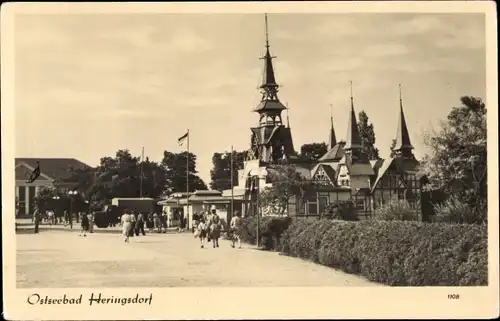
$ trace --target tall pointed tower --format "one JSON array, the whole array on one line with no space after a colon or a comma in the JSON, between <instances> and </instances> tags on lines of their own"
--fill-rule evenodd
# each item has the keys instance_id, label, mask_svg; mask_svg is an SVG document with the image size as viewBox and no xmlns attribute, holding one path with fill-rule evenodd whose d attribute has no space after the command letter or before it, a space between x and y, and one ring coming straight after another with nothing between
<instances>
[{"instance_id":1,"label":"tall pointed tower","mask_svg":"<svg viewBox=\"0 0 500 321\"><path fill-rule=\"evenodd\" d=\"M367 190L370 186L370 178L374 173L367 154L363 150L361 139L358 128L354 106L352 91L352 81L351 83L351 104L346 141L344 148L344 155L339 163L339 168L338 185L351 187L349 188L357 194L361 190Z\"/></svg>"},{"instance_id":2,"label":"tall pointed tower","mask_svg":"<svg viewBox=\"0 0 500 321\"><path fill-rule=\"evenodd\" d=\"M333 119L333 111L331 111L331 119L330 117L331 122L331 126L329 134L329 138L328 143L327 150L329 150L333 148L337 145L337 142L334 128ZM334 106L330 105L331 109L333 109L333 107Z\"/></svg>"},{"instance_id":3,"label":"tall pointed tower","mask_svg":"<svg viewBox=\"0 0 500 321\"><path fill-rule=\"evenodd\" d=\"M396 157L406 159L410 159L414 160L415 158L412 151L414 148L411 143L406 122L404 114L403 107L401 89L401 85L399 85L399 90L400 110L398 124L396 139L396 144L394 150Z\"/></svg>"},{"instance_id":4,"label":"tall pointed tower","mask_svg":"<svg viewBox=\"0 0 500 321\"><path fill-rule=\"evenodd\" d=\"M258 127L251 128L252 133L251 148L251 155L265 163L280 163L283 159L287 159L294 154L294 151L290 128L284 125L282 119L282 111L288 109L280 101L278 97L279 86L276 81L273 65L273 59L277 57L271 56L269 43L267 13L265 16L265 35L266 33L265 55L260 59L264 60L264 68L262 82L260 86L261 95L261 102L253 111L259 114L259 122Z\"/></svg>"}]
</instances>

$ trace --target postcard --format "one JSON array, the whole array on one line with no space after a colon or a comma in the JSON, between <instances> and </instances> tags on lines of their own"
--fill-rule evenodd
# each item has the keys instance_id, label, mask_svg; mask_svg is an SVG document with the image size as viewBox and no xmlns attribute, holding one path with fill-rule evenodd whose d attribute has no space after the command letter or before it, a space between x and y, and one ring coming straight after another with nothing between
<instances>
[{"instance_id":1,"label":"postcard","mask_svg":"<svg viewBox=\"0 0 500 321\"><path fill-rule=\"evenodd\" d=\"M4 317L9 320L51 320L210 319L493 318L499 316L498 221L498 134L497 25L494 2L434 1L404 2L331 1L247 2L125 3L5 3L1 9L2 227Z\"/></svg>"}]
</instances>

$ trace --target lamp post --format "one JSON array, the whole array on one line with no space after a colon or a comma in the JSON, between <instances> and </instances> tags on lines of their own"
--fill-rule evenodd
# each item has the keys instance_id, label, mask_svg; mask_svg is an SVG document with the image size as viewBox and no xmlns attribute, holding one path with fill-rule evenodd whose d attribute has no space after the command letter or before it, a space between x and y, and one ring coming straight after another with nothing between
<instances>
[{"instance_id":1,"label":"lamp post","mask_svg":"<svg viewBox=\"0 0 500 321\"><path fill-rule=\"evenodd\" d=\"M58 212L59 206L58 206L59 204L58 199L59 201L60 197L56 195L51 198L55 201L56 205L54 211L54 217L55 215L54 220L55 220L54 224L57 224L57 220L56 213Z\"/></svg>"},{"instance_id":2,"label":"lamp post","mask_svg":"<svg viewBox=\"0 0 500 321\"><path fill-rule=\"evenodd\" d=\"M264 168L259 168L251 171L250 174L254 180L255 184L253 184L253 189L256 190L257 198L256 203L257 213L256 211L257 217L257 224L256 235L257 241L256 239L257 247L261 246L260 245L260 203L259 205L260 197L260 181L264 179L267 175L267 170Z\"/></svg>"},{"instance_id":3,"label":"lamp post","mask_svg":"<svg viewBox=\"0 0 500 321\"><path fill-rule=\"evenodd\" d=\"M73 207L72 209L73 196L75 196L79 193L78 192L74 190L70 190L68 193L70 202L69 213L70 217L74 216L73 215ZM79 216L77 216L77 224L79 220Z\"/></svg>"}]
</instances>

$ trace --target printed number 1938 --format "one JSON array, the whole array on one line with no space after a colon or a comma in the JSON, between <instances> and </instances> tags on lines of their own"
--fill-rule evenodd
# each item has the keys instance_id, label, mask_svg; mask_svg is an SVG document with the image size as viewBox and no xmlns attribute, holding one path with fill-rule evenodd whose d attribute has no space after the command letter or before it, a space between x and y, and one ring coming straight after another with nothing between
<instances>
[{"instance_id":1,"label":"printed number 1938","mask_svg":"<svg viewBox=\"0 0 500 321\"><path fill-rule=\"evenodd\" d=\"M459 299L459 297L460 299L459 294L448 294L448 299Z\"/></svg>"}]
</instances>

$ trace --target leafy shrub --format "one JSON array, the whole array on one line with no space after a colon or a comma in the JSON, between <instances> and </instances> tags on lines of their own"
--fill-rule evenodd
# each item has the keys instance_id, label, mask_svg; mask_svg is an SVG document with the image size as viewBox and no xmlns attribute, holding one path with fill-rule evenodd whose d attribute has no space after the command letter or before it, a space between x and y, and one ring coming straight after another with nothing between
<instances>
[{"instance_id":1,"label":"leafy shrub","mask_svg":"<svg viewBox=\"0 0 500 321\"><path fill-rule=\"evenodd\" d=\"M327 205L327 206L322 214L322 218L328 218L340 220L353 221L357 221L358 218L355 206L353 201L337 201Z\"/></svg>"},{"instance_id":2,"label":"leafy shrub","mask_svg":"<svg viewBox=\"0 0 500 321\"><path fill-rule=\"evenodd\" d=\"M453 223L464 224L481 224L487 222L487 208L483 202L477 207L473 207L456 197L452 196L443 203L444 204L435 205L435 212L434 221L439 222Z\"/></svg>"},{"instance_id":3,"label":"leafy shrub","mask_svg":"<svg viewBox=\"0 0 500 321\"><path fill-rule=\"evenodd\" d=\"M381 220L353 222L330 220L307 221L298 217L282 235L280 250L285 254L306 259L350 273L361 275L372 281L397 286L418 286L433 285L448 286L471 285L488 285L487 252L487 226L414 222L416 221L385 221Z\"/></svg>"},{"instance_id":4,"label":"leafy shrub","mask_svg":"<svg viewBox=\"0 0 500 321\"><path fill-rule=\"evenodd\" d=\"M291 218L287 217L260 217L260 245L267 250L274 250L280 243L282 233L287 229L291 222ZM256 244L257 236L257 218L253 216L243 218L240 231L241 241L252 244Z\"/></svg>"},{"instance_id":5,"label":"leafy shrub","mask_svg":"<svg viewBox=\"0 0 500 321\"><path fill-rule=\"evenodd\" d=\"M418 216L415 209L411 207L407 201L403 200L399 200L397 201L393 201L389 203L383 205L376 209L374 214L376 219L390 221L394 220L401 221L414 221L418 220Z\"/></svg>"}]
</instances>

